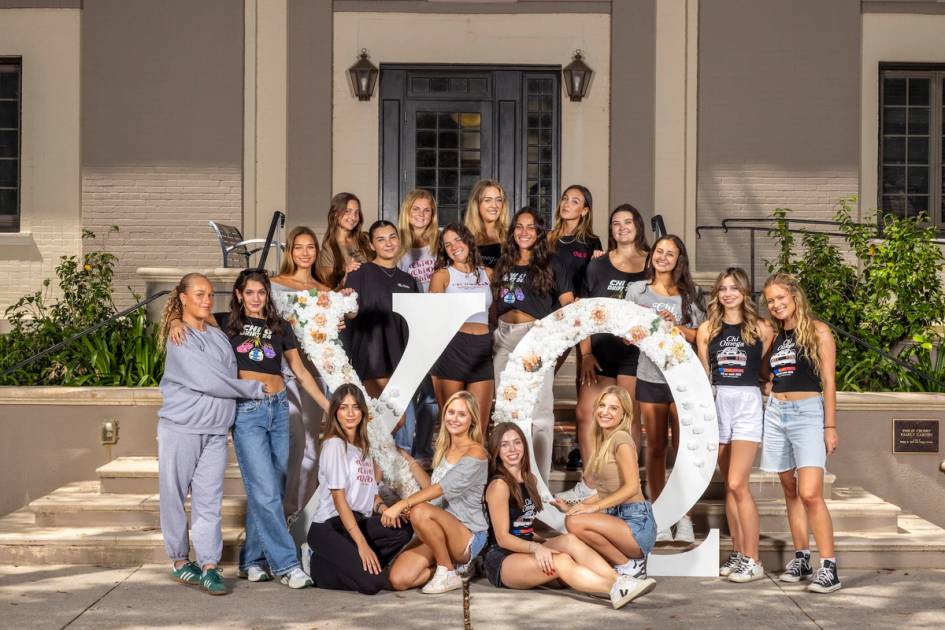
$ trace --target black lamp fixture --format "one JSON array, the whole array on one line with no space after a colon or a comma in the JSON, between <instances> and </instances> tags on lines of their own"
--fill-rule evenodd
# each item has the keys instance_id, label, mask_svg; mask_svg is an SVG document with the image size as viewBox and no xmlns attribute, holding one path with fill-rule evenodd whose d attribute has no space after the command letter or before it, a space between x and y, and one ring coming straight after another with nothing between
<instances>
[{"instance_id":1,"label":"black lamp fixture","mask_svg":"<svg viewBox=\"0 0 945 630\"><path fill-rule=\"evenodd\" d=\"M571 63L563 68L562 73L564 78L565 88L571 101L576 102L580 102L587 94L593 70L583 61L582 52L579 48L574 54Z\"/></svg>"},{"instance_id":2,"label":"black lamp fixture","mask_svg":"<svg viewBox=\"0 0 945 630\"><path fill-rule=\"evenodd\" d=\"M347 70L355 94L360 101L369 101L373 95L379 71L377 67L369 61L367 49L362 48L359 60Z\"/></svg>"}]
</instances>

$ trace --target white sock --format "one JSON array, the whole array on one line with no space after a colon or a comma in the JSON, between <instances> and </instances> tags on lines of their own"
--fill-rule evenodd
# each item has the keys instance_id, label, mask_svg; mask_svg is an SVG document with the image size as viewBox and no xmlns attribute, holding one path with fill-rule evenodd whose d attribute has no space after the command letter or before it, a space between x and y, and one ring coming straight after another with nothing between
<instances>
[{"instance_id":1,"label":"white sock","mask_svg":"<svg viewBox=\"0 0 945 630\"><path fill-rule=\"evenodd\" d=\"M825 561L829 561L835 564L836 564L835 557L828 557L826 558L821 558L821 566L824 566Z\"/></svg>"}]
</instances>

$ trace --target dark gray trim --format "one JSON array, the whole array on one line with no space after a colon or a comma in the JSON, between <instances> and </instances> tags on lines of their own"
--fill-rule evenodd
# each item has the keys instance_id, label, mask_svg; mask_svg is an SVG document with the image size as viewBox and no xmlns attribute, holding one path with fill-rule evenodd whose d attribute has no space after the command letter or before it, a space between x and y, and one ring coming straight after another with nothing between
<instances>
[{"instance_id":1,"label":"dark gray trim","mask_svg":"<svg viewBox=\"0 0 945 630\"><path fill-rule=\"evenodd\" d=\"M83 0L0 0L0 9L40 8L67 9L83 9Z\"/></svg>"},{"instance_id":2,"label":"dark gray trim","mask_svg":"<svg viewBox=\"0 0 945 630\"><path fill-rule=\"evenodd\" d=\"M287 220L290 227L305 225L312 227L324 222L332 193L332 105L333 17L330 3L304 0L288 0L287 61L287 174Z\"/></svg>"},{"instance_id":3,"label":"dark gray trim","mask_svg":"<svg viewBox=\"0 0 945 630\"><path fill-rule=\"evenodd\" d=\"M515 2L432 2L425 0L334 0L334 12L386 12L409 13L458 14L521 14L564 13L607 14L611 13L611 2L607 0L519 0Z\"/></svg>"},{"instance_id":4,"label":"dark gray trim","mask_svg":"<svg viewBox=\"0 0 945 630\"><path fill-rule=\"evenodd\" d=\"M907 14L945 14L945 5L935 0L907 0L903 1L887 0L861 0L861 12L865 14L869 13L886 14L890 13Z\"/></svg>"}]
</instances>

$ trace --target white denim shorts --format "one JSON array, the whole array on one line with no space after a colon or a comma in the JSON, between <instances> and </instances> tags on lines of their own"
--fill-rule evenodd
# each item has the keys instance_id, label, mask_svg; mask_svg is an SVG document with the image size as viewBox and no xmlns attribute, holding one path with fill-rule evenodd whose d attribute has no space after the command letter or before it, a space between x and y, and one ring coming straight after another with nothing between
<instances>
[{"instance_id":1,"label":"white denim shorts","mask_svg":"<svg viewBox=\"0 0 945 630\"><path fill-rule=\"evenodd\" d=\"M717 386L715 400L718 419L719 433L719 443L728 444L735 440L762 443L764 416L761 391L758 387L746 386Z\"/></svg>"}]
</instances>

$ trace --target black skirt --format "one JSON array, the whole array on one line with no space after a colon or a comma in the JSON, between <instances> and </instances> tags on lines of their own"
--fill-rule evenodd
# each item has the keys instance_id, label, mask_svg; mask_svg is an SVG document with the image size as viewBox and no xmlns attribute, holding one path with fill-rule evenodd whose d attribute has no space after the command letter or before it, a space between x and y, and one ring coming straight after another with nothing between
<instances>
[{"instance_id":1,"label":"black skirt","mask_svg":"<svg viewBox=\"0 0 945 630\"><path fill-rule=\"evenodd\" d=\"M634 345L627 344L621 339L615 336L607 334L592 335L591 346L593 354L599 366L596 372L600 375L612 378L619 376L636 376L639 357L639 349Z\"/></svg>"},{"instance_id":2,"label":"black skirt","mask_svg":"<svg viewBox=\"0 0 945 630\"><path fill-rule=\"evenodd\" d=\"M652 383L638 378L636 382L636 388L635 397L638 402L669 404L674 402L671 390L668 384L664 383Z\"/></svg>"},{"instance_id":3,"label":"black skirt","mask_svg":"<svg viewBox=\"0 0 945 630\"><path fill-rule=\"evenodd\" d=\"M486 333L481 335L457 332L431 370L431 374L438 378L467 383L490 380L494 380L494 375L492 357L492 335Z\"/></svg>"}]
</instances>

